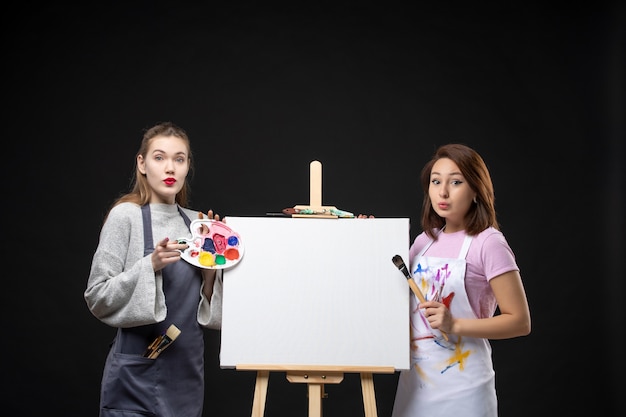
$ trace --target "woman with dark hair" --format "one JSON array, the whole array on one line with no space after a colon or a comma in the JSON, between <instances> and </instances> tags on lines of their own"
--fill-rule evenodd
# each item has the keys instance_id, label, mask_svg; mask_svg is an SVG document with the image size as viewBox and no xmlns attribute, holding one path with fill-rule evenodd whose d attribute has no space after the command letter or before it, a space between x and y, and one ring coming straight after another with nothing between
<instances>
[{"instance_id":1,"label":"woman with dark hair","mask_svg":"<svg viewBox=\"0 0 626 417\"><path fill-rule=\"evenodd\" d=\"M400 373L392 417L440 416L497 417L497 401L495 387L495 373L492 361L489 339L505 339L528 335L531 329L530 312L519 269L513 253L500 229L496 219L494 190L489 172L481 156L474 150L462 144L450 144L439 147L421 172L421 182L424 192L421 221L422 233L417 236L409 250L411 276L425 296L426 302L421 303L415 297L411 297L411 368Z\"/></svg>"}]
</instances>

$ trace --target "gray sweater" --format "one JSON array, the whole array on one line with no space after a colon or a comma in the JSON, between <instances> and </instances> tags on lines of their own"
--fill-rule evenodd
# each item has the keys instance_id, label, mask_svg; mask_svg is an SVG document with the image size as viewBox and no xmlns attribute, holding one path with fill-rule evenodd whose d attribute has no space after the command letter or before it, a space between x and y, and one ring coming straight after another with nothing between
<instances>
[{"instance_id":1,"label":"gray sweater","mask_svg":"<svg viewBox=\"0 0 626 417\"><path fill-rule=\"evenodd\" d=\"M163 279L160 271L155 273L152 266L151 255L144 256L144 243L141 207L133 203L123 203L114 207L110 212L100 234L98 245L94 254L87 286L83 296L92 314L103 322L114 327L132 327L161 322L166 318L167 310L163 288ZM190 237L191 233L180 214L175 204L150 204L154 245L167 236L172 240L183 237ZM222 286L222 270L217 270L212 297L210 301L205 298L201 287L197 319L201 326L216 329L221 328ZM184 208L185 213L192 221L198 217L198 212Z\"/></svg>"}]
</instances>

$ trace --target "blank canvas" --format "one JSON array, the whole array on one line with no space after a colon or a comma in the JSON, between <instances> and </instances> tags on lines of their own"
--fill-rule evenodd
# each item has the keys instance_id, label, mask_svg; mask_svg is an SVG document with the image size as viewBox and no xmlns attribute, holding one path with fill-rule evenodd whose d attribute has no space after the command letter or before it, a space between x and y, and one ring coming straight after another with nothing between
<instances>
[{"instance_id":1,"label":"blank canvas","mask_svg":"<svg viewBox=\"0 0 626 417\"><path fill-rule=\"evenodd\" d=\"M392 257L398 253L408 264L409 218L334 219L258 217L227 217L227 224L240 235L244 250L240 262L224 271L223 317L221 338L220 365L224 368L235 368L239 365L285 366L296 365L367 367L392 367L398 370L409 368L409 287L405 277L392 262Z\"/></svg>"}]
</instances>

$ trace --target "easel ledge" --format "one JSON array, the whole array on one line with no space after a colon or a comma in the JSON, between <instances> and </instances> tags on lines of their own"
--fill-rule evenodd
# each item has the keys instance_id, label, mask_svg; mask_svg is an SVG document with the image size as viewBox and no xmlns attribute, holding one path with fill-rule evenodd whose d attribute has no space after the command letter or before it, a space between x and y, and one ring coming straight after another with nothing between
<instances>
[{"instance_id":1,"label":"easel ledge","mask_svg":"<svg viewBox=\"0 0 626 417\"><path fill-rule=\"evenodd\" d=\"M384 373L388 374L396 372L394 367L367 366L307 365L269 365L241 364L236 366L237 370L257 371L257 373L251 417L263 417L265 408L270 371L279 371L286 372L287 381L294 383L308 383L309 410L308 417L322 417L322 407L321 400L326 397L324 390L324 384L337 384L343 381L343 373L360 373L365 417L377 417L377 410L373 378L373 373Z\"/></svg>"},{"instance_id":2,"label":"easel ledge","mask_svg":"<svg viewBox=\"0 0 626 417\"><path fill-rule=\"evenodd\" d=\"M284 372L295 371L335 372L362 373L362 372L377 373L395 373L395 367L377 366L361 366L355 365L351 366L337 365L312 365L290 364L273 365L249 364L238 364L235 369L239 370L258 371L263 370Z\"/></svg>"}]
</instances>

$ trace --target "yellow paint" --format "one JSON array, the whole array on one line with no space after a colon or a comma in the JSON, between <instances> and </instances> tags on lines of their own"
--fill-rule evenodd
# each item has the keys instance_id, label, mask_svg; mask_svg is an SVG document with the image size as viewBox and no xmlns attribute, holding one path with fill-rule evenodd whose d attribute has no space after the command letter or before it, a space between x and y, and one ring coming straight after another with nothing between
<instances>
[{"instance_id":1,"label":"yellow paint","mask_svg":"<svg viewBox=\"0 0 626 417\"><path fill-rule=\"evenodd\" d=\"M207 252L203 252L198 256L198 261L201 265L206 266L214 266L215 264L215 259L213 255L211 253Z\"/></svg>"}]
</instances>

